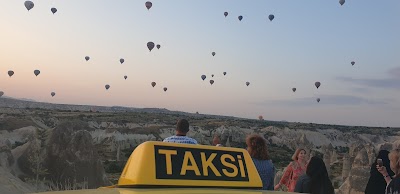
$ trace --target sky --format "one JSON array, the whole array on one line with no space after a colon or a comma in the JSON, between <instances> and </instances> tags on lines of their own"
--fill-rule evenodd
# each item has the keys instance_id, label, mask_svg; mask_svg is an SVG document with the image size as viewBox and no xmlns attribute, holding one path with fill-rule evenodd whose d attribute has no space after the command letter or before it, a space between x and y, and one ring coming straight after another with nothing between
<instances>
[{"instance_id":1,"label":"sky","mask_svg":"<svg viewBox=\"0 0 400 194\"><path fill-rule=\"evenodd\" d=\"M400 0L348 0L342 7L337 0L322 1L242 0L204 0L198 1L176 0L152 0L152 9L146 10L145 1L133 0L70 0L66 1L46 0L34 0L35 6L28 12L22 0L1 0L0 5L0 89L5 96L54 103L111 106L122 106L142 108L165 108L179 111L232 116L257 119L260 114L267 120L362 126L400 127ZM146 45L150 41L161 45L160 49L155 48L150 52ZM36 77L32 72L38 68L42 73ZM268 14L274 14L274 21L268 21ZM317 89L313 84L318 80L322 85ZM49 10L54 6L59 10L54 14ZM11 69L16 73L11 77L6 74ZM124 58L125 62L120 65L119 58ZM107 83L111 86L109 90L104 89ZM203 74L207 76L206 80L200 79ZM213 85L209 84L210 78L215 81ZM238 20L239 15L243 15L243 21ZM158 84L154 87L150 86L153 81ZM91 56L87 62L84 56ZM56 92L52 98L50 92ZM163 87L169 88L165 93ZM316 98L322 99L318 104ZM223 17L226 10L229 14Z\"/></svg>"}]
</instances>

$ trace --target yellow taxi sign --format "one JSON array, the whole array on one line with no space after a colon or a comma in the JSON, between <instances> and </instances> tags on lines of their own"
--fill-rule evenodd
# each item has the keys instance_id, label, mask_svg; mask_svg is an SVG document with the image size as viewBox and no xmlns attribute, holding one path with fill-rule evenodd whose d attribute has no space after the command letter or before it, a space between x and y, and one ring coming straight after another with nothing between
<instances>
[{"instance_id":1,"label":"yellow taxi sign","mask_svg":"<svg viewBox=\"0 0 400 194\"><path fill-rule=\"evenodd\" d=\"M168 186L169 187L211 187L234 188L251 188L258 189L262 188L262 183L257 171L251 158L246 150L237 148L221 147L198 145L169 143L163 142L151 141L143 143L137 147L128 160L119 180L118 187Z\"/></svg>"}]
</instances>

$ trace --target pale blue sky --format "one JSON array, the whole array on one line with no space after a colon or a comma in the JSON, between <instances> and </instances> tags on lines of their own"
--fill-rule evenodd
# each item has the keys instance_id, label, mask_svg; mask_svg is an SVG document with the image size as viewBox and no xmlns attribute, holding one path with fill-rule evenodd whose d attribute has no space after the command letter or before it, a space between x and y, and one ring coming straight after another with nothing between
<instances>
[{"instance_id":1,"label":"pale blue sky","mask_svg":"<svg viewBox=\"0 0 400 194\"><path fill-rule=\"evenodd\" d=\"M400 110L400 2L396 0L375 1L369 0L349 0L341 7L337 0L322 1L240 0L154 0L152 8L148 11L144 5L146 1L128 0L74 0L56 1L34 0L35 6L29 13L20 0L2 0L0 4L0 89L7 96L57 103L142 107L154 107L208 114L218 114L252 118L263 115L265 119L352 125L385 126L400 126L398 117ZM161 49L149 52L146 45L149 40L161 45ZM43 72L37 78L33 74L33 69L39 69ZM7 70L14 70L15 74L11 79L7 75ZM213 85L208 84L211 74L215 74ZM49 9L54 6L59 11L53 15ZM271 23L268 19L268 14L274 14L275 18ZM315 80L322 83L318 90L314 85ZM83 59L87 54L92 58L88 63ZM107 92L103 87L106 83L112 86ZM149 85L152 81L158 82L154 89ZM53 98L49 95L52 90L58 94ZM125 58L125 64L119 64L120 57ZM199 77L203 74L207 75L205 82ZM225 11L230 12L227 18L222 15ZM169 87L167 92L161 91L164 86ZM297 88L296 94L291 91L292 86ZM316 103L316 97L321 97L321 103ZM236 18L240 15L244 16L241 22ZM352 59L356 62L355 67L350 64ZM250 86L245 86L246 81L251 82ZM122 79L124 75L128 76L127 80ZM221 75L226 70L227 76ZM217 54L212 57L213 50Z\"/></svg>"}]
</instances>

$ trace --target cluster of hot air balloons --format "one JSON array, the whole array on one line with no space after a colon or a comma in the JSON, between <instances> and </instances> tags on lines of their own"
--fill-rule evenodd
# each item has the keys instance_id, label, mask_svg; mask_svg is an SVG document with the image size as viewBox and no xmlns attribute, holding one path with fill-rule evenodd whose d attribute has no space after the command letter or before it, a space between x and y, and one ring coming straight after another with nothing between
<instances>
[{"instance_id":1,"label":"cluster of hot air balloons","mask_svg":"<svg viewBox=\"0 0 400 194\"><path fill-rule=\"evenodd\" d=\"M276 17L272 14L270 14L268 17L269 20L271 21ZM239 21L242 21L243 17L242 15L239 15L238 18ZM224 16L226 17L230 14L228 12L224 12Z\"/></svg>"},{"instance_id":2,"label":"cluster of hot air balloons","mask_svg":"<svg viewBox=\"0 0 400 194\"><path fill-rule=\"evenodd\" d=\"M147 47L149 50L151 52L155 46L155 43L150 41L150 42L147 43ZM158 49L160 49L161 45L159 44L157 44L156 47Z\"/></svg>"},{"instance_id":3,"label":"cluster of hot air balloons","mask_svg":"<svg viewBox=\"0 0 400 194\"><path fill-rule=\"evenodd\" d=\"M34 7L34 3L31 1L25 1L24 4L27 10L29 11ZM50 9L53 14L55 14L57 12L57 8L53 7Z\"/></svg>"}]
</instances>

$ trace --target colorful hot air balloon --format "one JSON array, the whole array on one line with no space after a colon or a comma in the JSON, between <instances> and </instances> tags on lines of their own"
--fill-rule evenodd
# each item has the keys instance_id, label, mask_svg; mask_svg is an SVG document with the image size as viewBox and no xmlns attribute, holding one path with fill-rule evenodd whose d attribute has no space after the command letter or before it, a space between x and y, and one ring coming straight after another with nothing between
<instances>
[{"instance_id":1,"label":"colorful hot air balloon","mask_svg":"<svg viewBox=\"0 0 400 194\"><path fill-rule=\"evenodd\" d=\"M149 10L152 6L152 2L148 1L145 3L146 8Z\"/></svg>"},{"instance_id":2,"label":"colorful hot air balloon","mask_svg":"<svg viewBox=\"0 0 400 194\"><path fill-rule=\"evenodd\" d=\"M148 48L150 52L152 52L150 51L154 48L155 44L152 42L148 42L147 45Z\"/></svg>"},{"instance_id":3,"label":"colorful hot air balloon","mask_svg":"<svg viewBox=\"0 0 400 194\"><path fill-rule=\"evenodd\" d=\"M202 75L201 78L203 81L206 79L206 75Z\"/></svg>"},{"instance_id":4,"label":"colorful hot air balloon","mask_svg":"<svg viewBox=\"0 0 400 194\"><path fill-rule=\"evenodd\" d=\"M257 117L259 118L258 119L262 121L263 120L264 120L262 115L261 115Z\"/></svg>"},{"instance_id":5,"label":"colorful hot air balloon","mask_svg":"<svg viewBox=\"0 0 400 194\"><path fill-rule=\"evenodd\" d=\"M318 103L320 102L320 98L318 98L316 99Z\"/></svg>"},{"instance_id":6,"label":"colorful hot air balloon","mask_svg":"<svg viewBox=\"0 0 400 194\"><path fill-rule=\"evenodd\" d=\"M110 87L110 85L106 84L108 85L105 85L106 90L108 90Z\"/></svg>"},{"instance_id":7,"label":"colorful hot air balloon","mask_svg":"<svg viewBox=\"0 0 400 194\"><path fill-rule=\"evenodd\" d=\"M159 44L156 45L157 49L160 49L161 45Z\"/></svg>"},{"instance_id":8,"label":"colorful hot air balloon","mask_svg":"<svg viewBox=\"0 0 400 194\"><path fill-rule=\"evenodd\" d=\"M87 56L85 58L86 61L90 60L90 58L91 57Z\"/></svg>"},{"instance_id":9,"label":"colorful hot air balloon","mask_svg":"<svg viewBox=\"0 0 400 194\"><path fill-rule=\"evenodd\" d=\"M239 21L241 21L243 18L243 16L239 15L241 16L238 16Z\"/></svg>"},{"instance_id":10,"label":"colorful hot air balloon","mask_svg":"<svg viewBox=\"0 0 400 194\"><path fill-rule=\"evenodd\" d=\"M119 60L122 65L124 63L124 59L122 58Z\"/></svg>"},{"instance_id":11,"label":"colorful hot air balloon","mask_svg":"<svg viewBox=\"0 0 400 194\"><path fill-rule=\"evenodd\" d=\"M125 81L127 78L126 74L124 77Z\"/></svg>"},{"instance_id":12,"label":"colorful hot air balloon","mask_svg":"<svg viewBox=\"0 0 400 194\"><path fill-rule=\"evenodd\" d=\"M212 52L212 56L215 56L216 53L214 52Z\"/></svg>"},{"instance_id":13,"label":"colorful hot air balloon","mask_svg":"<svg viewBox=\"0 0 400 194\"><path fill-rule=\"evenodd\" d=\"M165 87L162 89L166 92L167 91L167 87Z\"/></svg>"},{"instance_id":14,"label":"colorful hot air balloon","mask_svg":"<svg viewBox=\"0 0 400 194\"><path fill-rule=\"evenodd\" d=\"M224 16L227 17L228 16L228 12L224 12Z\"/></svg>"},{"instance_id":15,"label":"colorful hot air balloon","mask_svg":"<svg viewBox=\"0 0 400 194\"><path fill-rule=\"evenodd\" d=\"M226 74L226 72L223 72L224 77Z\"/></svg>"},{"instance_id":16,"label":"colorful hot air balloon","mask_svg":"<svg viewBox=\"0 0 400 194\"><path fill-rule=\"evenodd\" d=\"M37 77L40 73L40 70L34 70L35 77L36 75Z\"/></svg>"},{"instance_id":17,"label":"colorful hot air balloon","mask_svg":"<svg viewBox=\"0 0 400 194\"><path fill-rule=\"evenodd\" d=\"M4 92L2 91L0 91L0 96L1 98L4 94Z\"/></svg>"},{"instance_id":18,"label":"colorful hot air balloon","mask_svg":"<svg viewBox=\"0 0 400 194\"><path fill-rule=\"evenodd\" d=\"M249 86L250 84L250 82L246 82L246 85Z\"/></svg>"},{"instance_id":19,"label":"colorful hot air balloon","mask_svg":"<svg viewBox=\"0 0 400 194\"><path fill-rule=\"evenodd\" d=\"M354 66L355 64L354 60L353 62L352 60L351 65Z\"/></svg>"},{"instance_id":20,"label":"colorful hot air balloon","mask_svg":"<svg viewBox=\"0 0 400 194\"><path fill-rule=\"evenodd\" d=\"M25 1L24 4L27 10L29 11L30 10L34 7L34 3L31 1Z\"/></svg>"},{"instance_id":21,"label":"colorful hot air balloon","mask_svg":"<svg viewBox=\"0 0 400 194\"><path fill-rule=\"evenodd\" d=\"M151 84L153 88L154 87L156 86L156 82L152 82Z\"/></svg>"},{"instance_id":22,"label":"colorful hot air balloon","mask_svg":"<svg viewBox=\"0 0 400 194\"><path fill-rule=\"evenodd\" d=\"M56 93L55 92L51 92L51 96L54 97Z\"/></svg>"},{"instance_id":23,"label":"colorful hot air balloon","mask_svg":"<svg viewBox=\"0 0 400 194\"><path fill-rule=\"evenodd\" d=\"M213 85L214 81L215 80L210 80L210 84Z\"/></svg>"},{"instance_id":24,"label":"colorful hot air balloon","mask_svg":"<svg viewBox=\"0 0 400 194\"><path fill-rule=\"evenodd\" d=\"M51 11L54 15L57 11L57 9L53 7L52 9L51 7Z\"/></svg>"},{"instance_id":25,"label":"colorful hot air balloon","mask_svg":"<svg viewBox=\"0 0 400 194\"><path fill-rule=\"evenodd\" d=\"M296 88L292 88L292 91L295 92L296 92Z\"/></svg>"},{"instance_id":26,"label":"colorful hot air balloon","mask_svg":"<svg viewBox=\"0 0 400 194\"><path fill-rule=\"evenodd\" d=\"M340 5L342 6L345 2L345 0L339 0Z\"/></svg>"},{"instance_id":27,"label":"colorful hot air balloon","mask_svg":"<svg viewBox=\"0 0 400 194\"><path fill-rule=\"evenodd\" d=\"M271 22L274 18L274 15L272 14L271 13L268 17Z\"/></svg>"},{"instance_id":28,"label":"colorful hot air balloon","mask_svg":"<svg viewBox=\"0 0 400 194\"><path fill-rule=\"evenodd\" d=\"M319 82L315 82L315 85L317 89L320 87L321 83Z\"/></svg>"},{"instance_id":29,"label":"colorful hot air balloon","mask_svg":"<svg viewBox=\"0 0 400 194\"><path fill-rule=\"evenodd\" d=\"M12 77L14 75L14 71L11 70L9 71L8 72L9 77Z\"/></svg>"}]
</instances>

